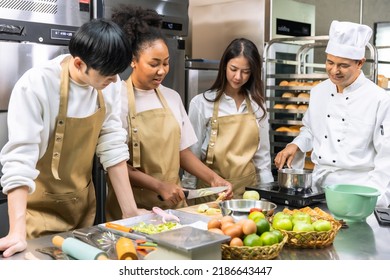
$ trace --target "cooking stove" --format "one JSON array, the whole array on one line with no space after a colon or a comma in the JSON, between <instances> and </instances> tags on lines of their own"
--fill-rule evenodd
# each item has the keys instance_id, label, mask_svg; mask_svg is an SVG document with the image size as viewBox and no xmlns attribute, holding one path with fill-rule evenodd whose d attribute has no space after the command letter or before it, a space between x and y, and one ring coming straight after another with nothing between
<instances>
[{"instance_id":1,"label":"cooking stove","mask_svg":"<svg viewBox=\"0 0 390 280\"><path fill-rule=\"evenodd\" d=\"M261 184L254 186L246 187L246 190L253 190L257 191L260 195L260 197L278 204L283 204L296 207L303 207L317 203L324 202L325 200L325 194L323 190L319 188L315 187L308 188L304 189L303 188L291 189L284 188L279 186L277 181L271 183Z\"/></svg>"}]
</instances>

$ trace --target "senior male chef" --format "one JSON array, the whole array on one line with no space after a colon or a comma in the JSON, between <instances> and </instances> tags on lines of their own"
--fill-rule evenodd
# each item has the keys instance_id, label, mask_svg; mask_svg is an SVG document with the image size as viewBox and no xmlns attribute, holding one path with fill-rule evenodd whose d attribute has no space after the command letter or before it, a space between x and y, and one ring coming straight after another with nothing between
<instances>
[{"instance_id":1,"label":"senior male chef","mask_svg":"<svg viewBox=\"0 0 390 280\"><path fill-rule=\"evenodd\" d=\"M275 156L275 164L280 170L286 164L291 167L294 157L300 153L312 150L311 159L315 166L313 172L313 183L320 187L332 184L357 184L375 187L381 191L377 206L388 207L390 202L390 95L366 77L361 69L365 61L365 48L372 34L371 28L367 26L350 22L341 22L336 20L331 23L328 44L326 50L326 71L329 78L311 89L309 107L302 120L303 125L298 136Z\"/></svg>"}]
</instances>

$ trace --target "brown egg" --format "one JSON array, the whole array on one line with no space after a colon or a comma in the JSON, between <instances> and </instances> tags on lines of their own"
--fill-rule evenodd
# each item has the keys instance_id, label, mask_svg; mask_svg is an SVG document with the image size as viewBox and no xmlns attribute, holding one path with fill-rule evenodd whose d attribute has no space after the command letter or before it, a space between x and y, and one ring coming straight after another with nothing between
<instances>
[{"instance_id":1,"label":"brown egg","mask_svg":"<svg viewBox=\"0 0 390 280\"><path fill-rule=\"evenodd\" d=\"M232 225L228 227L224 230L223 231L224 234L230 236L232 238L237 237L241 237L242 233L242 231L241 226L233 224L234 225Z\"/></svg>"},{"instance_id":2,"label":"brown egg","mask_svg":"<svg viewBox=\"0 0 390 280\"><path fill-rule=\"evenodd\" d=\"M232 247L243 246L243 242L240 238L236 237L232 238L229 244Z\"/></svg>"},{"instance_id":3,"label":"brown egg","mask_svg":"<svg viewBox=\"0 0 390 280\"><path fill-rule=\"evenodd\" d=\"M249 219L247 221L246 219L242 226L242 230L245 235L250 235L248 234L256 233L257 229L256 223L253 220Z\"/></svg>"},{"instance_id":4,"label":"brown egg","mask_svg":"<svg viewBox=\"0 0 390 280\"><path fill-rule=\"evenodd\" d=\"M223 231L221 229L215 228L211 228L209 229L207 230L209 231L217 234L221 234L224 235Z\"/></svg>"},{"instance_id":5,"label":"brown egg","mask_svg":"<svg viewBox=\"0 0 390 280\"><path fill-rule=\"evenodd\" d=\"M239 220L235 223L242 226L245 222L245 221L249 219L242 219L240 220Z\"/></svg>"},{"instance_id":6,"label":"brown egg","mask_svg":"<svg viewBox=\"0 0 390 280\"><path fill-rule=\"evenodd\" d=\"M233 225L235 224L231 222L227 222L223 223L221 221L221 228L219 228L223 231L228 227L232 226Z\"/></svg>"},{"instance_id":7,"label":"brown egg","mask_svg":"<svg viewBox=\"0 0 390 280\"><path fill-rule=\"evenodd\" d=\"M208 225L208 229L215 228L216 228L220 229L221 227L221 223L218 219L214 218L210 220L209 221L207 227Z\"/></svg>"},{"instance_id":8,"label":"brown egg","mask_svg":"<svg viewBox=\"0 0 390 280\"><path fill-rule=\"evenodd\" d=\"M220 221L221 221L221 224L225 224L223 223L228 222L234 223L235 222L233 217L231 216L223 216Z\"/></svg>"}]
</instances>

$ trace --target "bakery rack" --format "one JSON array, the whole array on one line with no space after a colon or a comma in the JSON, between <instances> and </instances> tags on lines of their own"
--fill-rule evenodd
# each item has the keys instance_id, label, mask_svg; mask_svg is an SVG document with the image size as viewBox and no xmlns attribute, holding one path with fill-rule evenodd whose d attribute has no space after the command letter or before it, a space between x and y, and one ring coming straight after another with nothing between
<instances>
[{"instance_id":1,"label":"bakery rack","mask_svg":"<svg viewBox=\"0 0 390 280\"><path fill-rule=\"evenodd\" d=\"M273 39L265 45L263 56L263 79L270 124L270 136L271 154L272 164L275 156L280 151L299 134L299 129L302 125L302 119L309 103L310 91L313 86L322 81L328 78L325 69L326 54L325 51L329 36L312 36L310 37L290 37ZM378 57L376 48L370 44L367 45L366 61L363 70L367 77L377 83L377 77ZM309 169L313 168L309 152L305 158L304 167ZM277 173L274 165L273 172L275 178Z\"/></svg>"}]
</instances>

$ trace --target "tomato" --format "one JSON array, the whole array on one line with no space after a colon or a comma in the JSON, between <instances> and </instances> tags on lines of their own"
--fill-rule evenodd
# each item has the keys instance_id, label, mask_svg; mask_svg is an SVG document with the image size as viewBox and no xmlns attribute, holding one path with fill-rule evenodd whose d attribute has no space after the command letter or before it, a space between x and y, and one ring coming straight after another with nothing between
<instances>
[{"instance_id":1,"label":"tomato","mask_svg":"<svg viewBox=\"0 0 390 280\"><path fill-rule=\"evenodd\" d=\"M260 208L251 208L250 211L250 213L257 211L258 212L262 212L262 209Z\"/></svg>"}]
</instances>

